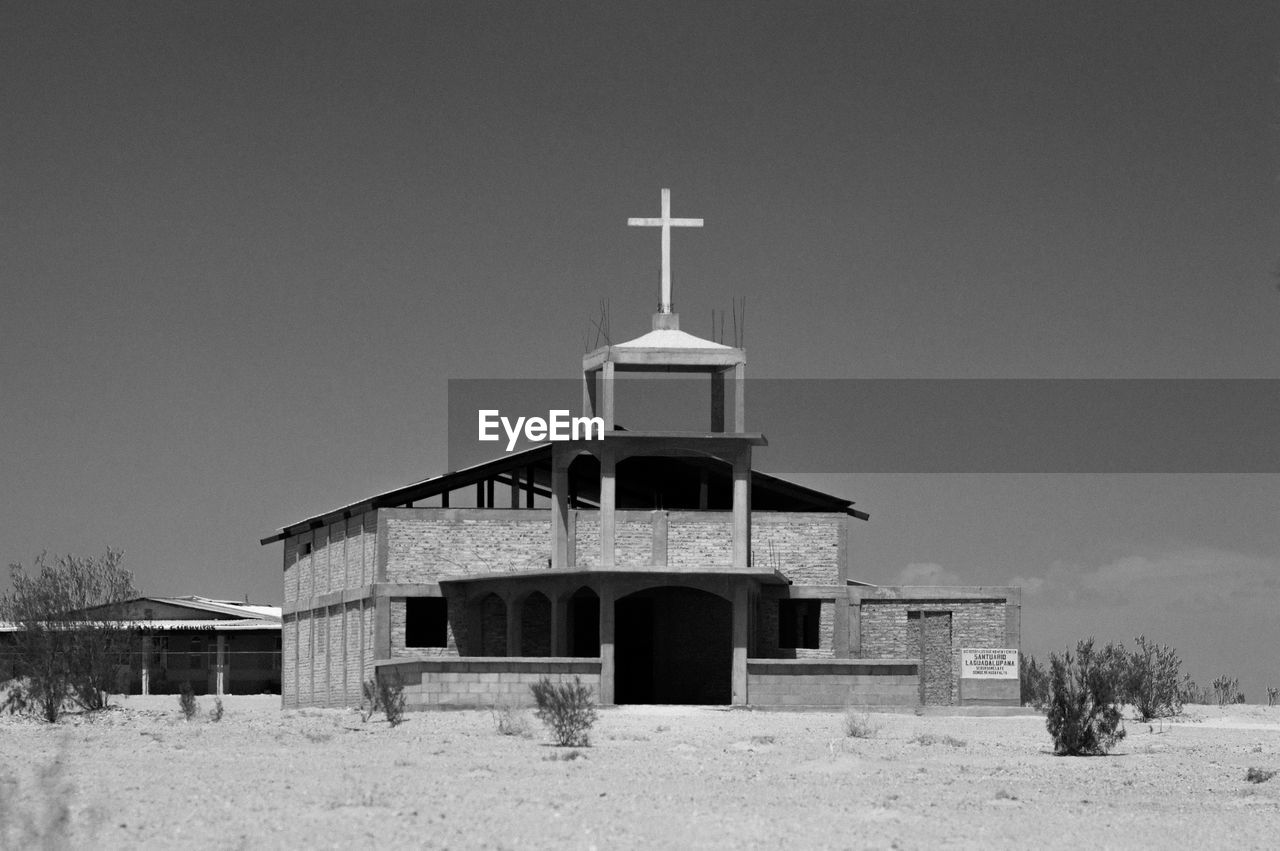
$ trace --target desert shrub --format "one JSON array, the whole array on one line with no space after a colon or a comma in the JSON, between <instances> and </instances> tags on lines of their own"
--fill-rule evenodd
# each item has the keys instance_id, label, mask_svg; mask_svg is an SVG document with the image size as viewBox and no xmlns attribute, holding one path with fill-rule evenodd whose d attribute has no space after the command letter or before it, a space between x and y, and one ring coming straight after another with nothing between
<instances>
[{"instance_id":1,"label":"desert shrub","mask_svg":"<svg viewBox=\"0 0 1280 851\"><path fill-rule=\"evenodd\" d=\"M367 722L370 717L378 711L382 711L388 723L393 727L402 722L406 700L403 693L403 682L398 672L387 675L379 675L362 683L362 699L360 709L362 722Z\"/></svg>"},{"instance_id":2,"label":"desert shrub","mask_svg":"<svg viewBox=\"0 0 1280 851\"><path fill-rule=\"evenodd\" d=\"M572 683L554 684L545 676L530 686L537 707L535 715L550 728L557 745L568 747L589 747L589 732L597 718L592 689L582 683L576 675Z\"/></svg>"},{"instance_id":3,"label":"desert shrub","mask_svg":"<svg viewBox=\"0 0 1280 851\"><path fill-rule=\"evenodd\" d=\"M1238 687L1238 678L1232 678L1226 675L1221 675L1213 681L1212 686L1216 700L1219 706L1224 706L1230 703L1238 702L1236 699L1239 694Z\"/></svg>"},{"instance_id":4,"label":"desert shrub","mask_svg":"<svg viewBox=\"0 0 1280 851\"><path fill-rule=\"evenodd\" d=\"M1249 782L1256 783L1262 783L1268 781L1276 775L1276 771L1261 769L1254 767L1250 767L1247 771L1245 779Z\"/></svg>"},{"instance_id":5,"label":"desert shrub","mask_svg":"<svg viewBox=\"0 0 1280 851\"><path fill-rule=\"evenodd\" d=\"M928 733L919 734L911 739L910 743L918 744L925 747L937 744L941 744L956 748L962 748L966 746L967 742L948 735L939 736Z\"/></svg>"},{"instance_id":6,"label":"desert shrub","mask_svg":"<svg viewBox=\"0 0 1280 851\"><path fill-rule=\"evenodd\" d=\"M1078 643L1075 657L1069 652L1050 655L1050 700L1046 715L1046 726L1054 742L1055 752L1060 755L1099 755L1107 753L1124 736L1114 670L1109 667L1110 659L1095 652L1092 638Z\"/></svg>"},{"instance_id":7,"label":"desert shrub","mask_svg":"<svg viewBox=\"0 0 1280 851\"><path fill-rule=\"evenodd\" d=\"M1019 658L1019 672L1021 703L1025 706L1032 706L1038 709L1043 709L1049 702L1049 676L1047 671L1039 665L1033 656L1026 654L1021 654Z\"/></svg>"},{"instance_id":8,"label":"desert shrub","mask_svg":"<svg viewBox=\"0 0 1280 851\"><path fill-rule=\"evenodd\" d=\"M179 707L186 720L189 721L199 712L199 703L195 696L190 681L184 681L180 689L178 696Z\"/></svg>"},{"instance_id":9,"label":"desert shrub","mask_svg":"<svg viewBox=\"0 0 1280 851\"><path fill-rule=\"evenodd\" d=\"M1133 704L1141 720L1177 715L1181 710L1182 702L1179 686L1179 677L1181 661L1175 650L1167 645L1158 645L1147 641L1143 635L1135 639L1136 648L1128 657L1128 663L1124 678L1124 691L1128 702Z\"/></svg>"},{"instance_id":10,"label":"desert shrub","mask_svg":"<svg viewBox=\"0 0 1280 851\"><path fill-rule=\"evenodd\" d=\"M221 697L216 697L214 703L213 709L210 710L209 715L209 720L215 723L220 722L224 715L224 707Z\"/></svg>"},{"instance_id":11,"label":"desert shrub","mask_svg":"<svg viewBox=\"0 0 1280 851\"><path fill-rule=\"evenodd\" d=\"M1210 688L1201 687L1196 684L1189 674L1185 674L1178 688L1180 702L1184 705L1206 705L1212 703L1214 699L1213 692Z\"/></svg>"},{"instance_id":12,"label":"desert shrub","mask_svg":"<svg viewBox=\"0 0 1280 851\"><path fill-rule=\"evenodd\" d=\"M493 706L491 713L497 730L501 735L526 737L530 735L530 725L524 710L510 705Z\"/></svg>"},{"instance_id":13,"label":"desert shrub","mask_svg":"<svg viewBox=\"0 0 1280 851\"><path fill-rule=\"evenodd\" d=\"M872 724L869 713L849 708L845 713L843 720L844 733L846 737L857 738L869 738L874 737L877 731L876 726Z\"/></svg>"},{"instance_id":14,"label":"desert shrub","mask_svg":"<svg viewBox=\"0 0 1280 851\"><path fill-rule=\"evenodd\" d=\"M18 678L14 687L22 692L21 699L5 701L10 710L22 707L54 723L71 701L90 711L106 708L107 695L115 683L120 667L127 664L137 636L121 619L122 604L135 596L131 573L121 567L122 551L108 549L103 556L88 557L39 555L30 574L20 565L11 565L11 592L0 598L0 619L16 625L11 653Z\"/></svg>"}]
</instances>

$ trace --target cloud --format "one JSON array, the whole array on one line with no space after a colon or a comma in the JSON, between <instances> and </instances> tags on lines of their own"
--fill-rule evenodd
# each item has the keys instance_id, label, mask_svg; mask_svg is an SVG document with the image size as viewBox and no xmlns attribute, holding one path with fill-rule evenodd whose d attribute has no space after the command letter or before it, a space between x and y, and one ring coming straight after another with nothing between
<instances>
[{"instance_id":1,"label":"cloud","mask_svg":"<svg viewBox=\"0 0 1280 851\"><path fill-rule=\"evenodd\" d=\"M1022 636L1024 649L1038 653L1072 647L1077 640L1093 635L1100 641L1119 641L1129 644L1139 634L1176 648L1186 664L1182 669L1203 683L1222 673L1240 677L1247 695L1254 700L1276 676L1277 667L1261 649L1280 645L1280 580L1280 559L1218 548L1188 547L1172 549L1132 551L1104 564L1054 563L1040 574L1015 578L1012 583L1023 588Z\"/></svg>"},{"instance_id":2,"label":"cloud","mask_svg":"<svg viewBox=\"0 0 1280 851\"><path fill-rule=\"evenodd\" d=\"M967 584L956 574L935 563L910 563L899 573L896 584L903 585L932 586L963 585Z\"/></svg>"}]
</instances>

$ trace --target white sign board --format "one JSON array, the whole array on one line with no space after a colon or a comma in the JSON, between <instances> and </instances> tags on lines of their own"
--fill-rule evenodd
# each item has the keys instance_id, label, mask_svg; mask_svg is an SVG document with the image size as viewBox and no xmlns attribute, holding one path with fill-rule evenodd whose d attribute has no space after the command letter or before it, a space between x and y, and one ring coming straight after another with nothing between
<instances>
[{"instance_id":1,"label":"white sign board","mask_svg":"<svg viewBox=\"0 0 1280 851\"><path fill-rule=\"evenodd\" d=\"M961 677L968 679L1019 679L1019 651L1015 649L967 649L961 648Z\"/></svg>"}]
</instances>

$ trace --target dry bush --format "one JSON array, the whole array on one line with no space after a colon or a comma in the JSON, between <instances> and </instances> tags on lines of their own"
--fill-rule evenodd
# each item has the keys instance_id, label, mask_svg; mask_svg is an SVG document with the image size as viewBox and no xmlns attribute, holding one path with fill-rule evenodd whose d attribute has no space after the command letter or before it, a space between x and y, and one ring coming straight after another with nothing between
<instances>
[{"instance_id":1,"label":"dry bush","mask_svg":"<svg viewBox=\"0 0 1280 851\"><path fill-rule=\"evenodd\" d=\"M846 709L843 720L843 728L846 737L866 739L874 737L878 731L878 727L872 723L869 713L851 708Z\"/></svg>"},{"instance_id":2,"label":"dry bush","mask_svg":"<svg viewBox=\"0 0 1280 851\"><path fill-rule=\"evenodd\" d=\"M1046 726L1054 742L1055 752L1060 755L1104 755L1124 736L1115 673L1111 666L1114 656L1108 652L1101 654L1094 652L1093 639L1078 642L1076 656L1051 654L1050 661L1051 698L1046 717Z\"/></svg>"},{"instance_id":3,"label":"dry bush","mask_svg":"<svg viewBox=\"0 0 1280 851\"><path fill-rule=\"evenodd\" d=\"M490 714L500 735L527 737L531 736L530 722L525 712L522 708L509 705L493 706Z\"/></svg>"},{"instance_id":4,"label":"dry bush","mask_svg":"<svg viewBox=\"0 0 1280 851\"><path fill-rule=\"evenodd\" d=\"M1219 706L1224 706L1231 703L1244 702L1243 700L1238 700L1238 678L1232 678L1226 675L1221 675L1213 681L1212 686L1216 700Z\"/></svg>"},{"instance_id":5,"label":"dry bush","mask_svg":"<svg viewBox=\"0 0 1280 851\"><path fill-rule=\"evenodd\" d=\"M1038 664L1034 657L1028 654L1019 654L1019 672L1021 704L1025 706L1031 706L1037 709L1043 709L1048 705L1050 692L1048 672Z\"/></svg>"},{"instance_id":6,"label":"dry bush","mask_svg":"<svg viewBox=\"0 0 1280 851\"><path fill-rule=\"evenodd\" d=\"M403 682L398 671L388 675L379 675L362 683L362 699L360 710L362 722L366 722L374 713L381 710L390 726L394 727L403 721L406 700L403 693Z\"/></svg>"},{"instance_id":7,"label":"dry bush","mask_svg":"<svg viewBox=\"0 0 1280 851\"><path fill-rule=\"evenodd\" d=\"M122 619L122 604L136 596L131 573L121 567L122 551L108 549L104 555L89 557L39 555L30 574L20 565L11 565L11 592L0 598L0 620L16 624L11 653L18 678L5 705L11 711L34 711L49 722L55 722L71 701L89 711L104 709L108 693L117 682L121 665L127 665L138 636Z\"/></svg>"},{"instance_id":8,"label":"dry bush","mask_svg":"<svg viewBox=\"0 0 1280 851\"><path fill-rule=\"evenodd\" d=\"M1273 770L1265 770L1254 767L1250 767L1247 771L1245 779L1249 782L1259 784L1267 781L1274 777L1277 772Z\"/></svg>"},{"instance_id":9,"label":"dry bush","mask_svg":"<svg viewBox=\"0 0 1280 851\"><path fill-rule=\"evenodd\" d=\"M1128 702L1133 704L1141 721L1147 721L1154 718L1174 716L1181 712L1182 702L1179 681L1181 661L1176 652L1169 646L1150 643L1141 635L1135 639L1136 649L1129 655L1123 691Z\"/></svg>"},{"instance_id":10,"label":"dry bush","mask_svg":"<svg viewBox=\"0 0 1280 851\"><path fill-rule=\"evenodd\" d=\"M931 746L935 744L941 744L956 748L962 748L966 746L967 742L948 735L939 736L932 734L924 733L914 737L908 742L925 746Z\"/></svg>"},{"instance_id":11,"label":"dry bush","mask_svg":"<svg viewBox=\"0 0 1280 851\"><path fill-rule=\"evenodd\" d=\"M191 721L199 711L199 703L195 696L190 681L184 681L179 692L178 699L180 710L187 721Z\"/></svg>"},{"instance_id":12,"label":"dry bush","mask_svg":"<svg viewBox=\"0 0 1280 851\"><path fill-rule=\"evenodd\" d=\"M537 708L535 715L550 728L557 745L564 747L589 747L589 732L597 718L592 688L583 684L577 675L571 683L554 684L545 676L530 686Z\"/></svg>"},{"instance_id":13,"label":"dry bush","mask_svg":"<svg viewBox=\"0 0 1280 851\"><path fill-rule=\"evenodd\" d=\"M216 723L221 721L224 715L224 707L221 697L216 697L214 703L214 707L209 713L209 721Z\"/></svg>"}]
</instances>

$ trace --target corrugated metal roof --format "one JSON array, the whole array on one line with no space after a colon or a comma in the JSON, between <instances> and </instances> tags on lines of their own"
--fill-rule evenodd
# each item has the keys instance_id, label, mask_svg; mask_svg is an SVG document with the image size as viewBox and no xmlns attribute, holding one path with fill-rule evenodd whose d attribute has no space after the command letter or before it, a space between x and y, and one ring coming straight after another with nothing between
<instances>
[{"instance_id":1,"label":"corrugated metal roof","mask_svg":"<svg viewBox=\"0 0 1280 851\"><path fill-rule=\"evenodd\" d=\"M130 629L164 630L219 631L281 630L281 624L279 620L261 619L229 620L222 619L168 619L164 620L140 620L123 622ZM0 633L18 632L20 627L11 623L0 623Z\"/></svg>"},{"instance_id":2,"label":"corrugated metal roof","mask_svg":"<svg viewBox=\"0 0 1280 851\"><path fill-rule=\"evenodd\" d=\"M283 610L279 607L254 605L232 601L218 600L192 595L180 597L166 597L148 596L140 598L177 606L190 608L222 614L227 614L244 618L281 620Z\"/></svg>"}]
</instances>

